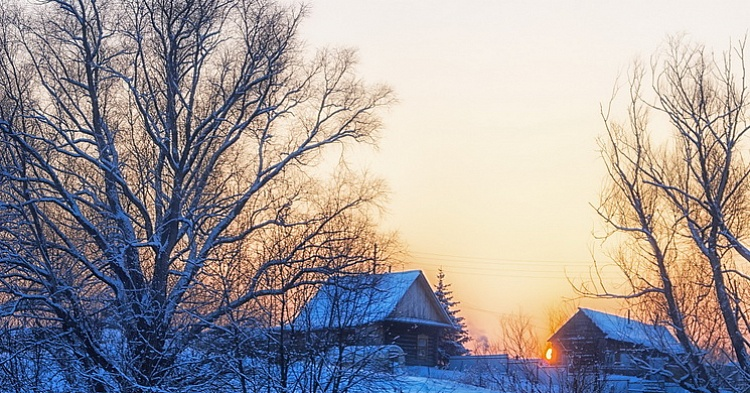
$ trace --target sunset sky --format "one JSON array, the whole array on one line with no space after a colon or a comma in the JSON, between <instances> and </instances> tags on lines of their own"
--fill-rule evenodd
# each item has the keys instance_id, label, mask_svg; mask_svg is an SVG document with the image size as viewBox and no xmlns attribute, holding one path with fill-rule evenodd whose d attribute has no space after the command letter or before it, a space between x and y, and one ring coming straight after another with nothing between
<instances>
[{"instance_id":1,"label":"sunset sky","mask_svg":"<svg viewBox=\"0 0 750 393\"><path fill-rule=\"evenodd\" d=\"M407 269L423 269L434 284L437 267L442 266L474 336L496 336L499 316L520 311L534 316L537 328L546 336L546 310L575 295L566 277L581 277L592 263L592 253L600 255L600 243L592 235L602 227L590 204L596 204L604 175L595 140L603 131L598 106L607 102L617 81L625 82L629 65L638 57L647 62L669 35L682 34L721 53L734 41L744 38L750 27L750 1L623 1L372 0L368 1L312 0L310 14L301 30L308 47L349 47L359 49L359 74L368 82L390 84L400 102L385 114L379 151L356 158L388 182L391 191L384 227L398 231L412 254Z\"/></svg>"}]
</instances>

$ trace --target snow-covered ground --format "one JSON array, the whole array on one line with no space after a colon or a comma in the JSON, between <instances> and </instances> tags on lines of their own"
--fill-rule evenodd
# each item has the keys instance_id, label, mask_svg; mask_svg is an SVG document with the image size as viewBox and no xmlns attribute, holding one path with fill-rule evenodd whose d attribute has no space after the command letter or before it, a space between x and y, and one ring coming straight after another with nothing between
<instances>
[{"instance_id":1,"label":"snow-covered ground","mask_svg":"<svg viewBox=\"0 0 750 393\"><path fill-rule=\"evenodd\" d=\"M452 381L426 377L410 376L399 377L398 384L394 386L394 392L403 393L491 393L493 391Z\"/></svg>"}]
</instances>

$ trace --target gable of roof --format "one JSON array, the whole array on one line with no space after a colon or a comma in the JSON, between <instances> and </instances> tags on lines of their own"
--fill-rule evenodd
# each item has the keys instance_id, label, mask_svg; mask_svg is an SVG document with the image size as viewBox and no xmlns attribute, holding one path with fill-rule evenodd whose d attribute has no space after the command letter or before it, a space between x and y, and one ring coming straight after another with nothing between
<instances>
[{"instance_id":1,"label":"gable of roof","mask_svg":"<svg viewBox=\"0 0 750 393\"><path fill-rule=\"evenodd\" d=\"M387 321L424 324L442 327L452 327L451 319L440 305L421 271L407 271L403 272L382 274L367 274L332 277L301 310L294 323L299 326L311 329L318 329L352 327Z\"/></svg>"},{"instance_id":2,"label":"gable of roof","mask_svg":"<svg viewBox=\"0 0 750 393\"><path fill-rule=\"evenodd\" d=\"M665 326L653 325L615 315L580 307L578 313L571 318L571 320L579 315L583 316L589 320L604 334L605 338L612 340L631 344L647 348L655 349L664 353L682 353L683 351L678 342ZM560 338L556 332L550 339ZM562 327L557 331L559 332L563 329Z\"/></svg>"},{"instance_id":3,"label":"gable of roof","mask_svg":"<svg viewBox=\"0 0 750 393\"><path fill-rule=\"evenodd\" d=\"M393 310L385 319L391 321L407 323L418 323L443 327L453 327L452 320L441 305L423 274L420 272L411 285L400 299Z\"/></svg>"}]
</instances>

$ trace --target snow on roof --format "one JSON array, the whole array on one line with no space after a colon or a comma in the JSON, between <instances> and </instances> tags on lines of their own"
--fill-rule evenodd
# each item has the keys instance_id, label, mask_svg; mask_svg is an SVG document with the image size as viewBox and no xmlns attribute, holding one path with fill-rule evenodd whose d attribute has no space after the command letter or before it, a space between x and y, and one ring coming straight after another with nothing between
<instances>
[{"instance_id":1,"label":"snow on roof","mask_svg":"<svg viewBox=\"0 0 750 393\"><path fill-rule=\"evenodd\" d=\"M386 320L394 310L407 291L422 274L421 271L407 271L398 273L378 274L367 274L332 277L303 308L295 320L295 324L312 329L318 329L359 326Z\"/></svg>"},{"instance_id":2,"label":"snow on roof","mask_svg":"<svg viewBox=\"0 0 750 393\"><path fill-rule=\"evenodd\" d=\"M681 353L682 349L678 342L665 326L652 325L611 314L584 308L578 309L595 324L605 335L609 339L643 346L648 348L652 348L667 353Z\"/></svg>"}]
</instances>

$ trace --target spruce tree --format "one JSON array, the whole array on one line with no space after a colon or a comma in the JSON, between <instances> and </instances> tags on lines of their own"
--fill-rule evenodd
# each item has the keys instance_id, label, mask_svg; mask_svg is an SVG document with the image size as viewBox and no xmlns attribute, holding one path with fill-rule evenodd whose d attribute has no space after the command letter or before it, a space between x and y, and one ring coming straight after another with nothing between
<instances>
[{"instance_id":1,"label":"spruce tree","mask_svg":"<svg viewBox=\"0 0 750 393\"><path fill-rule=\"evenodd\" d=\"M444 329L438 342L438 363L441 367L447 365L450 356L466 355L469 351L464 346L470 339L464 318L457 315L460 311L457 307L460 302L454 301L452 292L449 288L451 284L445 282L445 274L440 267L437 277L438 281L435 290L435 294L439 302L450 318L454 326L454 329Z\"/></svg>"}]
</instances>

